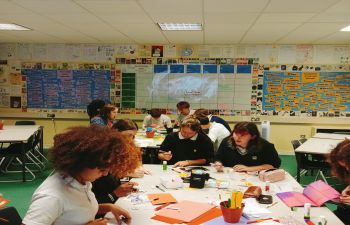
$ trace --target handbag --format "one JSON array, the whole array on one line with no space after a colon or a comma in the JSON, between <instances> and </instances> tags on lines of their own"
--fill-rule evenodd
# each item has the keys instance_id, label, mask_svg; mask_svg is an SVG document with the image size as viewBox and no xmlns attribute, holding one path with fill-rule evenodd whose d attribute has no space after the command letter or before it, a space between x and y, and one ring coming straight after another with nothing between
<instances>
[{"instance_id":1,"label":"handbag","mask_svg":"<svg viewBox=\"0 0 350 225\"><path fill-rule=\"evenodd\" d=\"M262 193L262 189L258 186L250 186L244 193L243 198L259 198Z\"/></svg>"},{"instance_id":2,"label":"handbag","mask_svg":"<svg viewBox=\"0 0 350 225\"><path fill-rule=\"evenodd\" d=\"M285 179L285 171L282 169L272 168L274 169L264 170L260 171L259 174L259 178L260 180L266 182L264 181L275 182L280 181Z\"/></svg>"}]
</instances>

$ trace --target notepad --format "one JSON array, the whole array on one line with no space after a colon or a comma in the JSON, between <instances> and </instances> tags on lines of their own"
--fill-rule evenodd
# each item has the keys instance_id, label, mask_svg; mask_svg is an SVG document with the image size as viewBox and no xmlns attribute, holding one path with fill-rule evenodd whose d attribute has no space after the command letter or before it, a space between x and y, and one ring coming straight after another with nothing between
<instances>
[{"instance_id":1,"label":"notepad","mask_svg":"<svg viewBox=\"0 0 350 225\"><path fill-rule=\"evenodd\" d=\"M206 203L202 203L190 201L183 201L178 203L169 205L169 206L164 208L160 210L155 213L157 215L175 219L180 220L186 222L190 222L194 219L200 216L211 209L215 207L216 206Z\"/></svg>"},{"instance_id":2,"label":"notepad","mask_svg":"<svg viewBox=\"0 0 350 225\"><path fill-rule=\"evenodd\" d=\"M174 203L178 201L169 193L157 193L155 194L148 194L147 196L148 198L154 206L155 205L169 203Z\"/></svg>"},{"instance_id":3,"label":"notepad","mask_svg":"<svg viewBox=\"0 0 350 225\"><path fill-rule=\"evenodd\" d=\"M303 193L295 192L285 192L277 193L277 195L287 206L291 207L302 206L306 203L310 203L313 206L317 206L319 207L328 201L339 197L340 195L336 190L327 184L320 180L318 180L308 185L303 191Z\"/></svg>"},{"instance_id":4,"label":"notepad","mask_svg":"<svg viewBox=\"0 0 350 225\"><path fill-rule=\"evenodd\" d=\"M202 225L232 225L232 223L229 223L225 222L223 216L216 218L205 223ZM246 225L246 222L249 220L243 217L241 217L239 222L237 223L233 223L236 225Z\"/></svg>"}]
</instances>

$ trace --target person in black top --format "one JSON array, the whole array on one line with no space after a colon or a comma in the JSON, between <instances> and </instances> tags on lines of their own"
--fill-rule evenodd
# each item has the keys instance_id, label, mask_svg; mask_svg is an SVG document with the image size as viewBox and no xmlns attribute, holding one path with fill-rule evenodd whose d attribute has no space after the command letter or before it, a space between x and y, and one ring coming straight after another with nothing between
<instances>
[{"instance_id":1,"label":"person in black top","mask_svg":"<svg viewBox=\"0 0 350 225\"><path fill-rule=\"evenodd\" d=\"M163 160L168 161L168 164L174 164L174 167L180 166L203 165L208 164L210 159L213 155L213 145L210 139L206 135L201 132L200 122L195 118L190 116L180 123L180 131L172 133L167 135L160 147L158 158L163 161Z\"/></svg>"},{"instance_id":2,"label":"person in black top","mask_svg":"<svg viewBox=\"0 0 350 225\"><path fill-rule=\"evenodd\" d=\"M333 175L334 175L342 181L347 185L348 185L345 189L341 191L341 195L339 197L339 203L336 210L334 212L335 214L344 224L349 225L350 223L350 165L350 139L346 139L339 143L331 152L328 156L328 162L330 163Z\"/></svg>"},{"instance_id":3,"label":"person in black top","mask_svg":"<svg viewBox=\"0 0 350 225\"><path fill-rule=\"evenodd\" d=\"M134 189L134 186L139 184L132 182L128 182L121 184L120 180L109 173L107 176L103 176L92 183L92 189L99 204L100 203L115 203L119 197L124 197L131 193ZM131 120L124 120L120 119L114 124L112 128L122 133L125 137L133 139L137 131L137 125ZM99 217L102 215L98 215Z\"/></svg>"},{"instance_id":4,"label":"person in black top","mask_svg":"<svg viewBox=\"0 0 350 225\"><path fill-rule=\"evenodd\" d=\"M231 131L231 129L229 125L225 120L220 117L213 115L209 114L209 110L202 108L195 110L194 114L197 118L204 117L208 117L210 122L214 122L222 124L230 133Z\"/></svg>"},{"instance_id":5,"label":"person in black top","mask_svg":"<svg viewBox=\"0 0 350 225\"><path fill-rule=\"evenodd\" d=\"M215 159L219 161L215 163L216 167L222 166L229 167L233 167L234 171L245 172L251 172L270 169L279 167L281 163L281 160L273 144L260 137L260 134L257 127L254 123L248 122L238 122L235 126L231 135L227 137L222 141L220 145Z\"/></svg>"}]
</instances>

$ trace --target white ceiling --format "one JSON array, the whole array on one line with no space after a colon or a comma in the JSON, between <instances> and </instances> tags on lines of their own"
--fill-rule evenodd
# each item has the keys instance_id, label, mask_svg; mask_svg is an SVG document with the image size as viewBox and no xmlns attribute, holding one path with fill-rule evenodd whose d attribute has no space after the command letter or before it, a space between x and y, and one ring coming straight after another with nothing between
<instances>
[{"instance_id":1,"label":"white ceiling","mask_svg":"<svg viewBox=\"0 0 350 225\"><path fill-rule=\"evenodd\" d=\"M292 44L350 44L350 33L339 32L340 28L350 25L350 0L210 0L0 0L0 23L15 23L32 29L32 31L0 31L0 42L72 43L109 43L162 44ZM203 31L161 31L156 24L158 22L201 22L204 27Z\"/></svg>"}]
</instances>

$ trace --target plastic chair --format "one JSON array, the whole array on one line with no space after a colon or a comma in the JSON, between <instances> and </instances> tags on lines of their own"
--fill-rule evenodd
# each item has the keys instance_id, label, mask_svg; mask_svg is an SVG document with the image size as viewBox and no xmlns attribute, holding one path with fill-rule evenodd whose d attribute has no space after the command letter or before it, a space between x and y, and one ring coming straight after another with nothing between
<instances>
[{"instance_id":1,"label":"plastic chair","mask_svg":"<svg viewBox=\"0 0 350 225\"><path fill-rule=\"evenodd\" d=\"M7 207L6 208L0 209L0 224L9 225L21 225L22 223L22 219L19 214L15 207Z\"/></svg>"},{"instance_id":2,"label":"plastic chair","mask_svg":"<svg viewBox=\"0 0 350 225\"><path fill-rule=\"evenodd\" d=\"M15 125L36 125L36 122L34 121L28 121L22 120L24 121L17 121L16 120Z\"/></svg>"}]
</instances>

